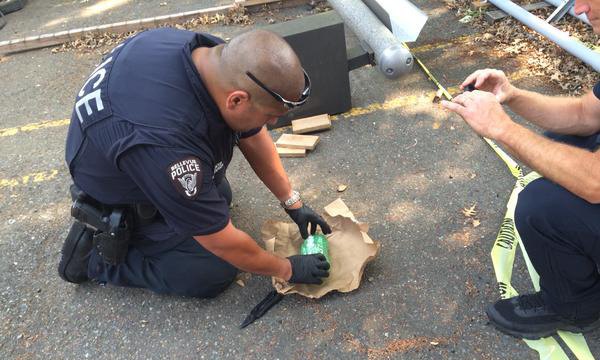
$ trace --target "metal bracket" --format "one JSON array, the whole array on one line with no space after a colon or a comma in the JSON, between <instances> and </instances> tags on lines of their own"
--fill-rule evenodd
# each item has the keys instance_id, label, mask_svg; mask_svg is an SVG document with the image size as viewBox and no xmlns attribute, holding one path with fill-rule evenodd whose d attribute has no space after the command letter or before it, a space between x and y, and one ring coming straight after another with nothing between
<instances>
[{"instance_id":1,"label":"metal bracket","mask_svg":"<svg viewBox=\"0 0 600 360\"><path fill-rule=\"evenodd\" d=\"M351 71L367 65L375 65L375 56L374 51L370 48L368 44L363 41L360 41L360 44L350 48L347 48L348 71Z\"/></svg>"},{"instance_id":2,"label":"metal bracket","mask_svg":"<svg viewBox=\"0 0 600 360\"><path fill-rule=\"evenodd\" d=\"M547 23L550 23L555 22L561 19L573 6L575 2L575 0L566 0L559 6L556 9L546 20Z\"/></svg>"},{"instance_id":3,"label":"metal bracket","mask_svg":"<svg viewBox=\"0 0 600 360\"><path fill-rule=\"evenodd\" d=\"M360 47L355 47L347 49L348 59L348 71L351 71L367 65L375 65L374 58L374 53L366 51Z\"/></svg>"}]
</instances>

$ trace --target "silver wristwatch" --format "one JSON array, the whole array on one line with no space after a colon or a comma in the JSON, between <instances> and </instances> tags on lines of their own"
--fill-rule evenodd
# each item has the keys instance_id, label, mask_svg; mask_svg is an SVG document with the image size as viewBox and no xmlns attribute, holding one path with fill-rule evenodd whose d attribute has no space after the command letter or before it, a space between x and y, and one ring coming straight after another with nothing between
<instances>
[{"instance_id":1,"label":"silver wristwatch","mask_svg":"<svg viewBox=\"0 0 600 360\"><path fill-rule=\"evenodd\" d=\"M281 206L286 209L287 209L299 201L300 201L300 194L298 191L294 190L293 190L290 198L281 203Z\"/></svg>"}]
</instances>

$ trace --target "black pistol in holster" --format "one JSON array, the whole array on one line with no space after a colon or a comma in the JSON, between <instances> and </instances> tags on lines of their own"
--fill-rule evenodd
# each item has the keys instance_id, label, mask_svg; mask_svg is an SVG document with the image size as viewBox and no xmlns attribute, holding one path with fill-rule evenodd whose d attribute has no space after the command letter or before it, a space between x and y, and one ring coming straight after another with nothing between
<instances>
[{"instance_id":1,"label":"black pistol in holster","mask_svg":"<svg viewBox=\"0 0 600 360\"><path fill-rule=\"evenodd\" d=\"M114 265L124 262L128 249L131 232L129 216L127 207L112 207L100 203L85 193L75 185L72 185L70 190L73 202L71 209L71 215L78 221L83 224L93 232L93 242L94 246L105 262Z\"/></svg>"}]
</instances>

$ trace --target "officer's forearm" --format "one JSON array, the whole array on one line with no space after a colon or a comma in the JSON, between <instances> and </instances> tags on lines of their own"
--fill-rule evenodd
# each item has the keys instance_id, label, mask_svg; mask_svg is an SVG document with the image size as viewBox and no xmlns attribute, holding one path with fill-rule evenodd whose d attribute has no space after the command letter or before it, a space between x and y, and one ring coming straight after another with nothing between
<instances>
[{"instance_id":1,"label":"officer's forearm","mask_svg":"<svg viewBox=\"0 0 600 360\"><path fill-rule=\"evenodd\" d=\"M513 122L510 127L497 140L507 148L512 153L529 166L549 179L564 187L568 190L591 203L600 203L600 152L592 152L554 141L537 134L530 130Z\"/></svg>"},{"instance_id":2,"label":"officer's forearm","mask_svg":"<svg viewBox=\"0 0 600 360\"><path fill-rule=\"evenodd\" d=\"M291 195L292 189L287 175L284 169L274 144L266 129L264 127L259 133L249 138L240 140L240 148L244 155L256 174L272 193L281 201L287 200Z\"/></svg>"},{"instance_id":3,"label":"officer's forearm","mask_svg":"<svg viewBox=\"0 0 600 360\"><path fill-rule=\"evenodd\" d=\"M235 228L230 222L223 230L213 234L202 236L194 236L195 240L197 241L210 252L231 264L240 270L262 275L275 276L287 280L291 277L291 265L289 260L277 256L266 251L259 247L255 241L246 233Z\"/></svg>"},{"instance_id":4,"label":"officer's forearm","mask_svg":"<svg viewBox=\"0 0 600 360\"><path fill-rule=\"evenodd\" d=\"M581 98L571 97L553 97L521 89L516 89L513 96L506 104L515 112L532 123L552 132L563 134L580 135L588 135L598 131L597 125L591 124L583 119L582 114L582 105Z\"/></svg>"}]
</instances>

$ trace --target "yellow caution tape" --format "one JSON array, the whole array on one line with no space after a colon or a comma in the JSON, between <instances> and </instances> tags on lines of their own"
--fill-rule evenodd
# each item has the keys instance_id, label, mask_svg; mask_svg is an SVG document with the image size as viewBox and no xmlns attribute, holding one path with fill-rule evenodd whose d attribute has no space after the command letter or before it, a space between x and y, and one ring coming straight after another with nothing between
<instances>
[{"instance_id":1,"label":"yellow caution tape","mask_svg":"<svg viewBox=\"0 0 600 360\"><path fill-rule=\"evenodd\" d=\"M532 181L541 176L534 172L524 176L521 168L517 162L513 159L492 140L484 137L486 142L507 166L512 174L517 180L508 202L505 216L491 252L491 256L501 298L506 299L519 295L511 284L512 273L517 246L519 245L535 290L539 292L539 276L533 267L516 229L514 221L514 214L519 193ZM541 360L569 360L569 358L558 342L552 337L548 337L537 340L531 340L523 339L528 346L538 352ZM576 357L580 360L595 360L583 335L558 330L558 334ZM448 100L452 100L452 96L439 82L421 61L413 54L414 58L421 68Z\"/></svg>"},{"instance_id":2,"label":"yellow caution tape","mask_svg":"<svg viewBox=\"0 0 600 360\"><path fill-rule=\"evenodd\" d=\"M519 193L523 190L528 183L540 177L537 173L533 172L518 179L508 201L506 214L491 252L492 260L502 299L504 299L519 295L511 284L512 271L517 245L519 245L535 290L539 292L539 276L533 267L514 224L514 214ZM524 340L530 348L539 352L540 359L557 360L569 360L568 356L553 337L549 337L538 340ZM583 335L567 332L559 331L558 334L577 358L581 360L590 360L594 359Z\"/></svg>"}]
</instances>

